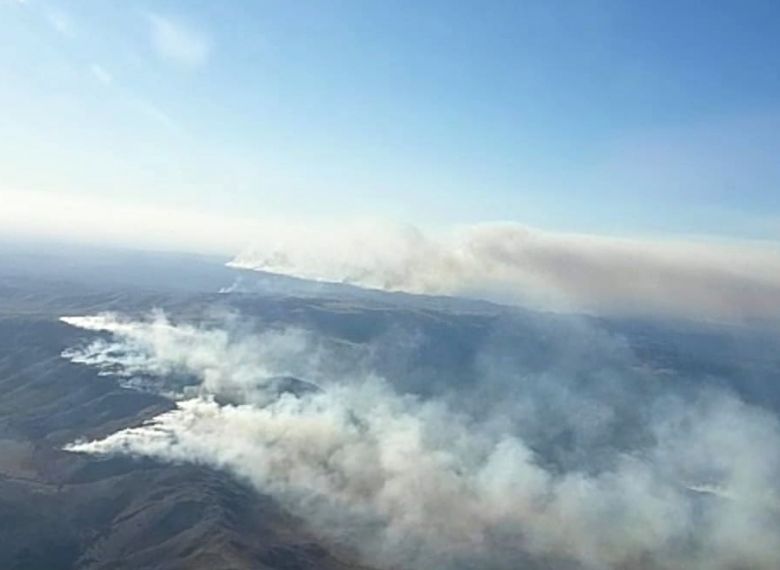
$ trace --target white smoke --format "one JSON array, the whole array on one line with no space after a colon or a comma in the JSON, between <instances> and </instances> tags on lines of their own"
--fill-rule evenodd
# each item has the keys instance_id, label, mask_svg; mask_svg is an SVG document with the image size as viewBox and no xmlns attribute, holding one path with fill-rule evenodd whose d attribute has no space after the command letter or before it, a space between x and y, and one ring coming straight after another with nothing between
<instances>
[{"instance_id":1,"label":"white smoke","mask_svg":"<svg viewBox=\"0 0 780 570\"><path fill-rule=\"evenodd\" d=\"M372 288L430 294L458 294L561 310L609 313L662 314L720 319L773 318L780 316L780 251L776 246L740 245L695 241L653 241L543 232L515 224L484 224L467 227L446 235L429 235L416 228L381 225L346 225L334 228L291 226L285 229L275 226L251 248L236 257L229 265L311 279L354 284Z\"/></svg>"},{"instance_id":2,"label":"white smoke","mask_svg":"<svg viewBox=\"0 0 780 570\"><path fill-rule=\"evenodd\" d=\"M285 374L307 374L311 379L314 370L302 366L316 362L313 341L309 341L305 332L289 328L282 331L272 331L257 336L243 335L237 338L226 330L197 328L192 326L172 324L162 312L154 312L147 321L131 321L110 313L83 317L62 317L62 321L70 325L92 331L112 333L112 339L100 338L87 347L67 349L62 355L69 360L98 367L102 374L113 374L127 378L138 376L149 376L165 379L175 376L195 376L195 385L185 385L180 394L167 394L178 397L213 394L245 400L260 396L268 379ZM289 366L297 360L302 363L299 367Z\"/></svg>"},{"instance_id":3,"label":"white smoke","mask_svg":"<svg viewBox=\"0 0 780 570\"><path fill-rule=\"evenodd\" d=\"M127 375L183 372L197 377L197 391L179 394L177 408L140 427L124 430L99 440L73 443L70 451L104 454L121 453L154 457L166 461L196 462L228 470L277 498L324 535L359 548L370 562L386 567L433 568L528 568L773 570L780 567L777 533L780 523L780 427L775 417L721 393L701 393L695 399L667 398L650 419L651 442L616 454L608 468L593 470L548 467L519 431L467 414L441 399L426 399L398 392L385 379L360 369L352 376L329 377L325 351L311 336L292 330L247 335L229 329L173 324L160 313L147 320L133 321L109 315L64 318L68 324L112 335L64 356ZM269 393L269 378L279 375L313 374L318 389ZM576 415L578 403L572 402L568 411ZM229 393L232 403L219 403Z\"/></svg>"}]
</instances>

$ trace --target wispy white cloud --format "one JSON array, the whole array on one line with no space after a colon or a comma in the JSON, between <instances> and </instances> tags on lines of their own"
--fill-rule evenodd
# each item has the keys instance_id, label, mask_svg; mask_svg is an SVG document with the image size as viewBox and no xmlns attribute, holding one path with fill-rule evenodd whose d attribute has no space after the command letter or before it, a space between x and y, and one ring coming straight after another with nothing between
<instances>
[{"instance_id":1,"label":"wispy white cloud","mask_svg":"<svg viewBox=\"0 0 780 570\"><path fill-rule=\"evenodd\" d=\"M142 96L136 94L116 82L113 74L103 66L94 61L88 67L90 73L96 80L105 86L113 87L119 95L121 101L132 110L159 125L171 131L177 130L178 126L170 115L153 102Z\"/></svg>"},{"instance_id":2,"label":"wispy white cloud","mask_svg":"<svg viewBox=\"0 0 780 570\"><path fill-rule=\"evenodd\" d=\"M91 73L97 80L106 85L109 85L113 83L113 75L102 66L96 63L92 63L89 68Z\"/></svg>"},{"instance_id":3,"label":"wispy white cloud","mask_svg":"<svg viewBox=\"0 0 780 570\"><path fill-rule=\"evenodd\" d=\"M170 115L155 104L145 99L135 96L131 96L127 98L130 105L145 116L162 126L170 130L174 131L177 129L177 125Z\"/></svg>"},{"instance_id":4,"label":"wispy white cloud","mask_svg":"<svg viewBox=\"0 0 780 570\"><path fill-rule=\"evenodd\" d=\"M72 19L69 14L59 8L51 8L46 13L46 18L52 28L62 35L71 38L75 36L75 26Z\"/></svg>"},{"instance_id":5,"label":"wispy white cloud","mask_svg":"<svg viewBox=\"0 0 780 570\"><path fill-rule=\"evenodd\" d=\"M180 21L154 13L148 13L147 17L149 22L152 45L159 56L164 59L186 67L195 67L205 64L209 57L212 50L212 44L210 38Z\"/></svg>"}]
</instances>

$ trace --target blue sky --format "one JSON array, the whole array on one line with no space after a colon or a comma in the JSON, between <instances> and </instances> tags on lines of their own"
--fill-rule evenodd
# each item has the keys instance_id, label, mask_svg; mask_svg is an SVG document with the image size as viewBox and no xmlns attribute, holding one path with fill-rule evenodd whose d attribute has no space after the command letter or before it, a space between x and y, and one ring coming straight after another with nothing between
<instances>
[{"instance_id":1,"label":"blue sky","mask_svg":"<svg viewBox=\"0 0 780 570\"><path fill-rule=\"evenodd\" d=\"M303 219L382 218L430 226L508 220L546 229L609 234L700 235L777 240L780 233L780 2L469 2L409 1L257 2L0 0L0 189L10 203L32 193L115 208L136 207L232 219Z\"/></svg>"}]
</instances>

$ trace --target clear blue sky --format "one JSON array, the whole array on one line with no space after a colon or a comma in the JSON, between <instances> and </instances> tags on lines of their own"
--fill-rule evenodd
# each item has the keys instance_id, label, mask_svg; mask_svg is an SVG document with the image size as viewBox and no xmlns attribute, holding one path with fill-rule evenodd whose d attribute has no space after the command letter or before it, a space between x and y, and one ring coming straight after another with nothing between
<instances>
[{"instance_id":1,"label":"clear blue sky","mask_svg":"<svg viewBox=\"0 0 780 570\"><path fill-rule=\"evenodd\" d=\"M477 2L435 1L210 1L0 0L0 193L39 192L162 208L179 208L217 216L380 217L432 225L510 220L550 229L611 233L693 233L776 239L780 237L780 1Z\"/></svg>"}]
</instances>

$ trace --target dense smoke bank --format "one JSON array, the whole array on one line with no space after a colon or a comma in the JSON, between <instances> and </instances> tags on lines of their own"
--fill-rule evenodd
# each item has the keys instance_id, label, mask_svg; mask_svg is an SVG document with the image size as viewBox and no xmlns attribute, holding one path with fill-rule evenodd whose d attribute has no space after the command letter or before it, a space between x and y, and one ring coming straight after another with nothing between
<instances>
[{"instance_id":1,"label":"dense smoke bank","mask_svg":"<svg viewBox=\"0 0 780 570\"><path fill-rule=\"evenodd\" d=\"M537 231L517 224L481 224L444 236L433 236L412 227L346 225L338 228L304 227L274 228L230 263L233 267L259 270L311 279L353 284L378 289L416 293L464 295L558 310L621 314L661 314L719 319L776 318L780 315L780 252L776 247L683 241L634 240Z\"/></svg>"},{"instance_id":2,"label":"dense smoke bank","mask_svg":"<svg viewBox=\"0 0 780 570\"><path fill-rule=\"evenodd\" d=\"M225 469L275 497L323 535L358 548L369 562L384 567L502 569L506 568L774 570L780 566L777 532L780 527L780 427L776 417L721 391L701 389L684 394L671 390L640 392L629 381L610 391L603 387L615 370L629 375L634 364L617 342L604 341L602 332L580 329L579 335L591 335L588 357L604 367L599 386L559 378L566 391L551 400L538 389L510 388L515 384L557 382L548 371L535 371L536 379L526 380L486 353L480 370L509 376L501 391L483 393L479 407L464 405L471 396L454 385L450 393L428 398L403 391L364 362L350 373L332 375L334 354L314 334L292 329L249 333L228 322L218 328L175 324L159 313L138 321L110 315L62 318L67 324L101 333L97 341L65 351L65 357L126 378L147 376L151 387L177 398L177 407L142 426L117 432L101 440L75 442L67 448L75 452L149 456L165 461L195 462ZM560 442L544 437L560 427L544 417L565 418L575 434L598 433L607 437L575 438L572 463L554 460ZM630 427L636 438L617 431L624 401L633 397L641 422ZM170 376L190 379L178 385L166 381ZM503 421L519 413L526 421Z\"/></svg>"}]
</instances>

